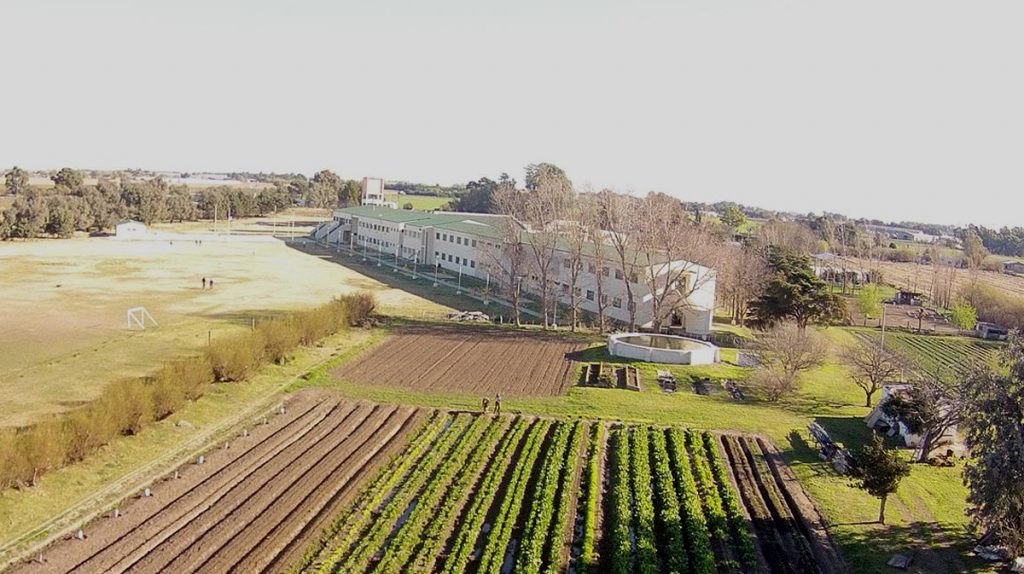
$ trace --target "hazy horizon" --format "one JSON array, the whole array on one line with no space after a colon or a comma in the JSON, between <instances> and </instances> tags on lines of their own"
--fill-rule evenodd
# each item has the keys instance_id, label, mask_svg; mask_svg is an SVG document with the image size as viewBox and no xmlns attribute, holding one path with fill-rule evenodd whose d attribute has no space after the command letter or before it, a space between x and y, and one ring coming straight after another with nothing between
<instances>
[{"instance_id":1,"label":"hazy horizon","mask_svg":"<svg viewBox=\"0 0 1024 574\"><path fill-rule=\"evenodd\" d=\"M1011 2L808 3L541 2L489 3L463 1L350 3L185 2L157 5L108 0L86 3L18 0L4 4L8 25L0 39L7 82L0 94L6 113L0 144L0 167L193 171L312 172L328 167L344 177L380 176L385 179L450 184L507 173L521 181L525 164L547 161L563 167L576 184L639 192L662 191L689 201L730 201L787 212L835 212L872 219L951 224L1022 225L1024 84L1019 71L1024 39L1016 30L1024 5Z\"/></svg>"}]
</instances>

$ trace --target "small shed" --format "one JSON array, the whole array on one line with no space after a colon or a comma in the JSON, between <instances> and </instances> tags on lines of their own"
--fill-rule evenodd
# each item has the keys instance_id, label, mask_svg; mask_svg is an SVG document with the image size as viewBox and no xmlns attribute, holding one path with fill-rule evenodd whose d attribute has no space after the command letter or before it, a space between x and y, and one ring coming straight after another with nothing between
<instances>
[{"instance_id":1,"label":"small shed","mask_svg":"<svg viewBox=\"0 0 1024 574\"><path fill-rule=\"evenodd\" d=\"M900 305L921 306L923 303L922 293L901 290L896 292L893 301L896 305Z\"/></svg>"},{"instance_id":2,"label":"small shed","mask_svg":"<svg viewBox=\"0 0 1024 574\"><path fill-rule=\"evenodd\" d=\"M1009 330L996 324L988 322L979 322L976 326L976 331L978 336L983 339L994 340L1007 340Z\"/></svg>"},{"instance_id":3,"label":"small shed","mask_svg":"<svg viewBox=\"0 0 1024 574\"><path fill-rule=\"evenodd\" d=\"M1003 263L1003 272L1010 274L1024 274L1024 262L1018 261L1007 261Z\"/></svg>"},{"instance_id":4,"label":"small shed","mask_svg":"<svg viewBox=\"0 0 1024 574\"><path fill-rule=\"evenodd\" d=\"M118 238L136 238L144 236L147 232L147 228L145 224L141 222L133 220L126 220L119 223L115 226L115 236Z\"/></svg>"}]
</instances>

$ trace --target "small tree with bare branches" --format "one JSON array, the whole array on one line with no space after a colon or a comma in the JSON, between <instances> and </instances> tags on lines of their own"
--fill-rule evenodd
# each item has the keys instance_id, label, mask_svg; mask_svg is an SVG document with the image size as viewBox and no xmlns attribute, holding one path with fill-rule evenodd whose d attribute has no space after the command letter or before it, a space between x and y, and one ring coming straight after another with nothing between
<instances>
[{"instance_id":1,"label":"small tree with bare branches","mask_svg":"<svg viewBox=\"0 0 1024 574\"><path fill-rule=\"evenodd\" d=\"M872 407L872 396L885 385L895 383L901 380L908 365L906 359L900 354L868 341L860 341L842 351L841 358L844 364L849 368L852 380L865 392L865 407Z\"/></svg>"},{"instance_id":2,"label":"small tree with bare branches","mask_svg":"<svg viewBox=\"0 0 1024 574\"><path fill-rule=\"evenodd\" d=\"M808 370L821 365L827 356L827 346L818 333L802 329L791 322L780 324L768 331L762 333L750 344L758 369L751 381L761 389L768 401L774 402L787 395L796 391L799 384L799 375Z\"/></svg>"}]
</instances>

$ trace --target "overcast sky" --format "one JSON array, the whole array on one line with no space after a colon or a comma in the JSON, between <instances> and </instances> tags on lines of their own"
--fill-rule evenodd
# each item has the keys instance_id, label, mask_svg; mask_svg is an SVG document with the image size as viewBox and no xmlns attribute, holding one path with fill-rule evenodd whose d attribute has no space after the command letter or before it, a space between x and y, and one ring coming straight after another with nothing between
<instances>
[{"instance_id":1,"label":"overcast sky","mask_svg":"<svg viewBox=\"0 0 1024 574\"><path fill-rule=\"evenodd\" d=\"M644 193L653 189L697 201L730 200L786 211L835 211L857 216L963 224L1024 225L1024 2L950 1L596 1L278 1L2 0L0 37L0 166L233 171L313 171L327 167L350 179L365 176L448 184L508 172L521 181L525 164L547 160L564 168L576 183Z\"/></svg>"}]
</instances>

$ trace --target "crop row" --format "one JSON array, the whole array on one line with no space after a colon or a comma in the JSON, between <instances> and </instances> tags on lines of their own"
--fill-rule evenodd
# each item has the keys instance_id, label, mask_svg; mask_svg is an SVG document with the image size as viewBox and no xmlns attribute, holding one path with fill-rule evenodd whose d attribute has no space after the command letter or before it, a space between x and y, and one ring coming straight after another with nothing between
<instances>
[{"instance_id":1,"label":"crop row","mask_svg":"<svg viewBox=\"0 0 1024 574\"><path fill-rule=\"evenodd\" d=\"M656 574L659 570L657 550L654 531L655 516L649 464L648 429L642 426L631 428L630 443L630 467L634 506L633 511L633 519L636 549L636 571L640 574Z\"/></svg>"},{"instance_id":2,"label":"crop row","mask_svg":"<svg viewBox=\"0 0 1024 574\"><path fill-rule=\"evenodd\" d=\"M609 499L610 519L606 521L606 535L609 541L609 566L611 574L629 574L632 570L632 555L631 524L632 518L629 461L630 455L628 432L625 428L615 428L611 434L610 443L612 450L610 457L610 495Z\"/></svg>"},{"instance_id":3,"label":"crop row","mask_svg":"<svg viewBox=\"0 0 1024 574\"><path fill-rule=\"evenodd\" d=\"M566 453L569 446L570 436L576 434L572 430L577 426L569 423L556 423L552 439L542 463L540 476L535 486L523 534L517 554L516 572L527 574L539 574L543 566L545 541L552 537L549 531L556 514L557 496L561 477L566 467Z\"/></svg>"},{"instance_id":4,"label":"crop row","mask_svg":"<svg viewBox=\"0 0 1024 574\"><path fill-rule=\"evenodd\" d=\"M581 436L585 426L578 421L573 426L562 470L554 516L547 539L546 558L548 566L545 571L548 574L558 574L562 568L562 550L565 544L565 529L569 519L569 506L574 494L573 490L578 467Z\"/></svg>"},{"instance_id":5,"label":"crop row","mask_svg":"<svg viewBox=\"0 0 1024 574\"><path fill-rule=\"evenodd\" d=\"M661 533L662 549L665 554L665 565L668 573L679 574L687 571L687 551L684 544L682 518L680 512L680 504L670 463L665 434L658 430L650 431L651 460L654 477L654 492L657 511L659 531Z\"/></svg>"},{"instance_id":6,"label":"crop row","mask_svg":"<svg viewBox=\"0 0 1024 574\"><path fill-rule=\"evenodd\" d=\"M393 489L396 483L404 477L407 471L422 455L424 451L436 437L449 418L434 410L429 420L424 423L409 442L404 451L393 456L378 472L375 478L362 490L348 508L334 519L318 540L307 549L300 563L289 569L293 572L309 568L318 557L331 548L341 549L350 547L352 531L362 526L369 519L371 510L379 505L385 494ZM339 540L339 536L345 537Z\"/></svg>"},{"instance_id":7,"label":"crop row","mask_svg":"<svg viewBox=\"0 0 1024 574\"><path fill-rule=\"evenodd\" d=\"M465 494L472 481L476 479L487 462L491 460L495 451L499 446L501 437L508 429L508 420L499 418L489 426L482 439L453 479L440 506L435 509L421 538L422 544L415 557L411 560L409 568L414 571L423 572L433 571L436 561L449 532L466 501Z\"/></svg>"},{"instance_id":8,"label":"crop row","mask_svg":"<svg viewBox=\"0 0 1024 574\"><path fill-rule=\"evenodd\" d=\"M457 474L465 467L465 463L475 453L491 445L489 441L495 439L495 431L502 426L489 417L476 417L470 425L465 435L444 461L431 475L417 498L410 503L411 510L407 511L407 516L394 533L390 542L386 543L381 558L372 571L375 574L393 574L400 572L418 546L431 519L438 516L435 511L448 487L453 485Z\"/></svg>"},{"instance_id":9,"label":"crop row","mask_svg":"<svg viewBox=\"0 0 1024 574\"><path fill-rule=\"evenodd\" d=\"M321 572L356 572L369 564L371 556L382 546L390 531L389 526L396 522L408 505L411 499L434 470L463 436L468 424L468 416L457 416L425 455L409 473L408 477L398 485L390 499L384 503L383 508L366 530L355 536L356 544L354 548L343 561L331 559L320 568Z\"/></svg>"},{"instance_id":10,"label":"crop row","mask_svg":"<svg viewBox=\"0 0 1024 574\"><path fill-rule=\"evenodd\" d=\"M504 560L505 551L511 539L512 531L518 517L532 471L540 453L545 438L551 425L550 421L540 421L530 432L521 458L516 461L516 466L510 487L503 499L493 526L488 535L478 572L498 572Z\"/></svg>"},{"instance_id":11,"label":"crop row","mask_svg":"<svg viewBox=\"0 0 1024 574\"><path fill-rule=\"evenodd\" d=\"M520 443L527 428L525 419L518 419L502 442L491 465L487 470L466 512L451 550L444 564L443 573L448 574L460 574L465 570L467 561L473 549L486 517L486 514L506 472L507 467L516 448Z\"/></svg>"},{"instance_id":12,"label":"crop row","mask_svg":"<svg viewBox=\"0 0 1024 574\"><path fill-rule=\"evenodd\" d=\"M597 526L597 511L601 477L599 471L599 467L601 456L601 443L605 427L601 424L591 424L586 461L581 482L580 501L582 508L582 538L580 548L580 554L575 570L578 574L588 574L595 566L595 542Z\"/></svg>"},{"instance_id":13,"label":"crop row","mask_svg":"<svg viewBox=\"0 0 1024 574\"><path fill-rule=\"evenodd\" d=\"M678 489L684 513L687 546L690 555L692 571L697 574L714 574L716 569L714 556L710 543L710 538L697 485L693 476L690 458L687 452L682 431L672 428L669 432L672 467L678 482Z\"/></svg>"}]
</instances>

